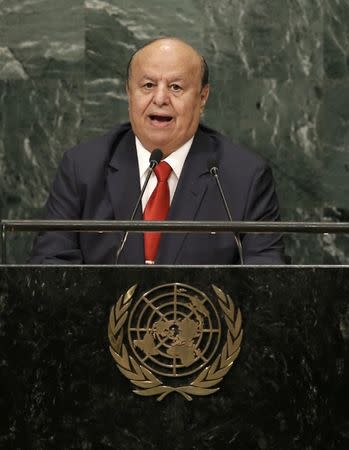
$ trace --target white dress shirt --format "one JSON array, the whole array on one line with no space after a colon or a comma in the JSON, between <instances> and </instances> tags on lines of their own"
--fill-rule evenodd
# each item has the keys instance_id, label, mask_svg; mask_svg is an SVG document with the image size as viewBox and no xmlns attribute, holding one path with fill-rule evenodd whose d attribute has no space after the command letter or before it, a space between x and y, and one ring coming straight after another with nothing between
<instances>
[{"instance_id":1,"label":"white dress shirt","mask_svg":"<svg viewBox=\"0 0 349 450\"><path fill-rule=\"evenodd\" d=\"M193 137L178 149L162 160L167 162L171 166L172 170L168 180L170 195L170 204L171 204L183 166L193 141L194 137ZM136 138L136 145L139 169L140 185L142 188L145 181L149 164L149 158L151 153L145 149L137 137ZM157 184L157 179L155 173L152 173L142 199L142 210L143 212L151 195Z\"/></svg>"}]
</instances>

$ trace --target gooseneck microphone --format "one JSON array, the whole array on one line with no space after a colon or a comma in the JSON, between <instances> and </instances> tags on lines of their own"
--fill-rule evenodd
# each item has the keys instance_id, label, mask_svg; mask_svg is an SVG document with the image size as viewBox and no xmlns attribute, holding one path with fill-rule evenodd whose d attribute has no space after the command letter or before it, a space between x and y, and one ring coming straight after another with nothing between
<instances>
[{"instance_id":1,"label":"gooseneck microphone","mask_svg":"<svg viewBox=\"0 0 349 450\"><path fill-rule=\"evenodd\" d=\"M217 162L213 160L209 160L208 163L208 169L210 173L214 178L216 181L221 198L223 202L226 213L230 222L234 222L233 221L226 199L226 198L223 191L218 174L218 167ZM238 249L239 257L241 265L243 265L244 264L243 259L242 246L240 237L238 233L233 233L234 238Z\"/></svg>"},{"instance_id":2,"label":"gooseneck microphone","mask_svg":"<svg viewBox=\"0 0 349 450\"><path fill-rule=\"evenodd\" d=\"M159 164L163 157L163 153L161 149L157 148L158 149L154 149L151 154L149 160L149 167L151 170L152 171L155 167L155 166ZM148 174L144 184L147 183L151 173L150 171L149 174ZM145 189L144 186L142 190L142 191ZM143 192L141 192L142 195Z\"/></svg>"},{"instance_id":3,"label":"gooseneck microphone","mask_svg":"<svg viewBox=\"0 0 349 450\"><path fill-rule=\"evenodd\" d=\"M163 157L163 153L161 149L157 148L152 151L149 159L149 163L148 172L144 183L134 209L131 216L130 220L132 221L136 214L143 197L144 193L149 181L150 177L153 172L153 170L159 163ZM129 231L124 232L122 240L116 254L115 264L118 264L118 260L127 240Z\"/></svg>"}]
</instances>

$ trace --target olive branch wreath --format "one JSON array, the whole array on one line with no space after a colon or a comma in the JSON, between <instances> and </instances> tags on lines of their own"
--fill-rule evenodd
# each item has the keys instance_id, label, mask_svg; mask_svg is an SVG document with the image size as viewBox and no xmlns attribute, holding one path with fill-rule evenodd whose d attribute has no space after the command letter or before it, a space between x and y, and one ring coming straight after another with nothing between
<instances>
[{"instance_id":1,"label":"olive branch wreath","mask_svg":"<svg viewBox=\"0 0 349 450\"><path fill-rule=\"evenodd\" d=\"M143 396L158 396L157 400L161 402L169 393L176 392L180 394L190 401L192 400L192 396L204 396L212 394L218 391L220 387L213 387L220 383L230 369L239 353L243 334L242 327L242 319L240 309L235 307L233 302L229 295L225 294L221 289L214 285L211 286L218 298L219 304L223 312L227 327L227 339L222 349L221 354L217 356L212 364L203 369L200 373L190 384L185 386L173 387L165 385L150 371L142 365L137 362L128 352L126 346L123 344L124 332L123 328L128 316L128 312L137 284L135 284L123 295L120 296L116 303L112 308L110 314L108 328L108 335L110 344L109 348L112 356L122 374L132 382L138 389L133 390L134 393Z\"/></svg>"}]
</instances>

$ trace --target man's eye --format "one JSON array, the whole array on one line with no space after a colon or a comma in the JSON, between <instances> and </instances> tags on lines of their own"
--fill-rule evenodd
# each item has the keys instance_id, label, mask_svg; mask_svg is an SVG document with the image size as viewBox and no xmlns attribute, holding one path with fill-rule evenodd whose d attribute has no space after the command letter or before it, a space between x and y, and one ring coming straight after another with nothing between
<instances>
[{"instance_id":1,"label":"man's eye","mask_svg":"<svg viewBox=\"0 0 349 450\"><path fill-rule=\"evenodd\" d=\"M171 86L170 84L170 89L173 91L177 92L181 90L182 89L181 86L180 86L177 84L172 84Z\"/></svg>"},{"instance_id":2,"label":"man's eye","mask_svg":"<svg viewBox=\"0 0 349 450\"><path fill-rule=\"evenodd\" d=\"M144 86L146 89L150 89L155 85L153 83L149 82L148 82L144 84Z\"/></svg>"}]
</instances>

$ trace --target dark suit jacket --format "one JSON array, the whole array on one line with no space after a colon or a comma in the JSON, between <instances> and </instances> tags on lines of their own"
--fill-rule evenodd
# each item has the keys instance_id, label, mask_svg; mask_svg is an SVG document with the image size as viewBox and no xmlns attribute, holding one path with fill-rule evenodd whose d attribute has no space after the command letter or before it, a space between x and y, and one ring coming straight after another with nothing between
<instances>
[{"instance_id":1,"label":"dark suit jacket","mask_svg":"<svg viewBox=\"0 0 349 450\"><path fill-rule=\"evenodd\" d=\"M217 132L200 125L184 165L170 209L168 220L190 220L205 221L227 220L227 216L214 179L208 170L208 161L217 160L221 180L233 221L279 220L278 206L271 171L262 158L253 153L234 145L226 138ZM58 171L46 207L45 219L129 220L140 191L138 166L134 135L129 123L120 126L104 136L78 146L66 152ZM30 263L37 264L73 263L78 264L113 264L122 235L118 233L84 233L46 232L37 236ZM233 264L239 262L237 248L232 234L173 234L162 235L157 261L158 264ZM262 235L246 234L242 240L245 264L283 264L283 245L279 235ZM143 234L130 234L119 260L120 264L144 264ZM140 209L135 219L141 219L142 214Z\"/></svg>"}]
</instances>

